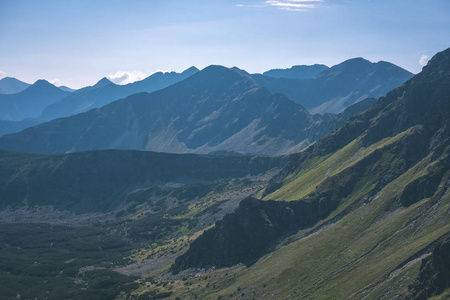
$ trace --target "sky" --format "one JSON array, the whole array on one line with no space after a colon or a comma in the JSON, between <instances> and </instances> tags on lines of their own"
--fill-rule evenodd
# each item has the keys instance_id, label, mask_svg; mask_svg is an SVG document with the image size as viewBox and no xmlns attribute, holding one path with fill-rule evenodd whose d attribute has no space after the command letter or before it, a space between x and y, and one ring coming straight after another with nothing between
<instances>
[{"instance_id":1,"label":"sky","mask_svg":"<svg viewBox=\"0 0 450 300\"><path fill-rule=\"evenodd\" d=\"M45 79L57 85L64 85L74 88L92 85L103 77L107 77L117 83L122 84L142 79L157 71L182 71L193 65L200 69L212 64L242 68L251 73L260 73L273 68L286 68L296 65L324 64L332 66L351 58L362 57L373 62L382 60L391 62L416 74L435 53L450 47L450 0L444 0L203 0L37 0L0 0L0 77L10 76L32 84L39 79Z\"/></svg>"}]
</instances>

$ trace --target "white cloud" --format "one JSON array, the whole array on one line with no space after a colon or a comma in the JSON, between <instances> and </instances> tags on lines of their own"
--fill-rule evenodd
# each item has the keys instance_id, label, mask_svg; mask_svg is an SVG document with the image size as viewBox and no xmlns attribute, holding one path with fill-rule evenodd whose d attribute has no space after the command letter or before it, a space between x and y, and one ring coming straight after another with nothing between
<instances>
[{"instance_id":1,"label":"white cloud","mask_svg":"<svg viewBox=\"0 0 450 300\"><path fill-rule=\"evenodd\" d=\"M140 71L135 70L131 71L118 71L114 74L113 74L106 76L112 82L117 84L122 85L130 83L141 80L145 78L150 75L142 72Z\"/></svg>"},{"instance_id":2,"label":"white cloud","mask_svg":"<svg viewBox=\"0 0 450 300\"><path fill-rule=\"evenodd\" d=\"M274 7L282 10L295 11L306 11L306 10L315 8L320 3L324 1L325 0L267 0L258 5L250 5L238 4L235 6L240 7Z\"/></svg>"},{"instance_id":3,"label":"white cloud","mask_svg":"<svg viewBox=\"0 0 450 300\"><path fill-rule=\"evenodd\" d=\"M303 3L299 3L291 1L284 1L270 0L266 1L266 2L268 5L277 7L283 9L303 9L314 8L315 6L315 4L308 3L308 4Z\"/></svg>"},{"instance_id":4,"label":"white cloud","mask_svg":"<svg viewBox=\"0 0 450 300\"><path fill-rule=\"evenodd\" d=\"M56 78L48 81L50 82L50 83L56 86L60 86L62 85L60 79Z\"/></svg>"},{"instance_id":5,"label":"white cloud","mask_svg":"<svg viewBox=\"0 0 450 300\"><path fill-rule=\"evenodd\" d=\"M6 73L2 71L0 71L0 79L2 79L6 77Z\"/></svg>"},{"instance_id":6,"label":"white cloud","mask_svg":"<svg viewBox=\"0 0 450 300\"><path fill-rule=\"evenodd\" d=\"M420 57L419 62L418 62L422 67L426 65L429 59L429 56L422 54Z\"/></svg>"}]
</instances>

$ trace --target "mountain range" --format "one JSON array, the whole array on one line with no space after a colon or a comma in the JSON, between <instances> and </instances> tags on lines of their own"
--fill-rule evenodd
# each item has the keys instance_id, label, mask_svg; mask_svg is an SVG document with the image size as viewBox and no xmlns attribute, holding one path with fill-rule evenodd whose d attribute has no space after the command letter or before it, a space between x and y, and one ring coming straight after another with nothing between
<instances>
[{"instance_id":1,"label":"mountain range","mask_svg":"<svg viewBox=\"0 0 450 300\"><path fill-rule=\"evenodd\" d=\"M166 87L184 79L194 74L199 71L194 66L181 73L171 72L166 73L158 72L142 80L125 85L117 85L113 83L106 78L102 79L93 86L77 90L76 92L46 107L42 113L41 118L45 120L51 120L57 118L69 116L84 112L94 108L98 108L109 103L139 92L152 92Z\"/></svg>"},{"instance_id":2,"label":"mountain range","mask_svg":"<svg viewBox=\"0 0 450 300\"><path fill-rule=\"evenodd\" d=\"M211 153L219 151L237 152L247 154L284 154L301 150L314 141L336 128L351 115L345 113L338 115L311 115L300 105L280 94L272 94L267 89L258 87L247 73L236 68L230 69L219 66L210 66L182 81L166 88L152 93L139 93L109 104L104 107L70 117L51 121L25 130L19 133L4 136L0 138L0 147L8 150L41 153L61 153L77 151L108 149L128 149L178 153ZM358 112L357 107L349 110L354 113ZM105 83L105 88L112 85ZM361 109L368 108L362 105Z\"/></svg>"},{"instance_id":3,"label":"mountain range","mask_svg":"<svg viewBox=\"0 0 450 300\"><path fill-rule=\"evenodd\" d=\"M313 77L308 79L276 78L258 74L251 75L252 77L259 86L265 87L270 91L274 93L281 93L298 103L312 113L338 113L342 111L347 107L369 97L378 98L385 95L389 91L394 88L399 86L412 77L413 74L393 64L387 62L381 61L377 63L372 63L362 58L355 58L343 62L330 68L327 68Z\"/></svg>"},{"instance_id":4,"label":"mountain range","mask_svg":"<svg viewBox=\"0 0 450 300\"><path fill-rule=\"evenodd\" d=\"M10 94L12 95L0 95L0 136L5 134L18 132L24 129L50 120L56 118L68 116L89 110L90 109L101 106L134 93L146 91L153 91L165 87L185 78L198 71L196 68L192 67L181 73L172 72L168 73L159 72L152 75L143 80L126 85L121 86L113 83L106 78L102 79L94 85L76 90L63 86L57 88L46 81L40 80L31 86L24 83L28 87L32 87L31 91L26 91ZM21 82L13 78L5 78L0 81L0 87L3 81L8 88L10 82ZM44 86L43 82L47 82Z\"/></svg>"},{"instance_id":5,"label":"mountain range","mask_svg":"<svg viewBox=\"0 0 450 300\"><path fill-rule=\"evenodd\" d=\"M365 98L370 97L378 98L394 87L399 85L410 78L412 74L392 64L381 62L373 64L363 59L352 59L330 68L324 65L302 66L295 66L289 69L275 69L259 74L251 75L258 86L267 87L271 92L283 94L296 101L308 110L314 113L323 113L327 112L338 113L342 111L347 107ZM69 116L105 105L111 102L139 92L151 92L161 89L184 79L199 71L194 66L181 73L172 72L168 73L158 72L140 81L124 85L117 85L105 78L101 79L96 85L76 90L76 93L70 94L54 103L50 101L48 107L43 108L39 117L42 122L57 118ZM6 92L9 88L10 93L16 93L25 89L30 85L13 78L5 78L0 81L0 89L3 85ZM75 90L62 86L58 89L69 92L74 92ZM26 116L23 118L36 118L37 112ZM32 94L26 99L30 103L34 101ZM17 85L21 89L13 89Z\"/></svg>"}]
</instances>

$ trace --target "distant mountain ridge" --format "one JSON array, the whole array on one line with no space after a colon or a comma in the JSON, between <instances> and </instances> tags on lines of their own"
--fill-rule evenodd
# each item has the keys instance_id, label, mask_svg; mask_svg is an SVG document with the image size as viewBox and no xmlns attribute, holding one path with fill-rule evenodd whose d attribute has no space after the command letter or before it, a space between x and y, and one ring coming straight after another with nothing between
<instances>
[{"instance_id":1,"label":"distant mountain ridge","mask_svg":"<svg viewBox=\"0 0 450 300\"><path fill-rule=\"evenodd\" d=\"M272 69L263 73L263 75L271 77L279 78L302 79L308 79L313 78L319 74L323 71L329 68L328 66L320 64L316 64L312 65L302 65L294 66L290 68L286 69Z\"/></svg>"},{"instance_id":2,"label":"distant mountain ridge","mask_svg":"<svg viewBox=\"0 0 450 300\"><path fill-rule=\"evenodd\" d=\"M237 152L251 154L284 154L298 151L339 126L350 115L311 115L301 106L280 94L272 94L267 89L256 86L252 78L245 72L236 68L230 69L220 66L210 66L183 81L153 93L140 93L109 104L101 108L67 118L59 119L0 138L0 147L11 150L41 153L54 153L106 149L128 149L178 153L210 153L220 151Z\"/></svg>"},{"instance_id":3,"label":"distant mountain ridge","mask_svg":"<svg viewBox=\"0 0 450 300\"><path fill-rule=\"evenodd\" d=\"M48 98L52 103L46 102L36 107L36 96L38 100L46 97L45 91L40 91L34 90L36 94L30 92L14 96L10 95L6 98L0 95L0 101L5 98L3 114L0 110L0 136L5 134L18 132L24 129L50 120L54 118L62 117L84 111L94 107L101 106L110 102L115 99L121 98L137 92L148 91L152 91L179 81L198 71L194 66L180 74L174 72L166 73L158 72L141 81L135 82L124 86L116 85L106 78L103 78L93 86L85 87L78 90L74 90L63 86L57 88L68 93L62 94L61 101L53 104L55 97L52 93L56 90L47 90ZM20 103L18 108L14 102L16 97ZM47 113L46 108L54 113ZM28 106L36 108L31 111ZM41 112L46 111L43 117ZM70 98L63 100L69 96Z\"/></svg>"},{"instance_id":4,"label":"distant mountain ridge","mask_svg":"<svg viewBox=\"0 0 450 300\"><path fill-rule=\"evenodd\" d=\"M0 80L0 94L13 94L18 93L24 90L30 86L30 84L21 81L15 78L9 77L5 77Z\"/></svg>"},{"instance_id":5,"label":"distant mountain ridge","mask_svg":"<svg viewBox=\"0 0 450 300\"><path fill-rule=\"evenodd\" d=\"M281 78L272 77L258 74L250 75L246 71L235 68L236 72L249 78L255 86L265 87L273 93L281 93L294 100L312 113L341 112L346 108L368 97L375 99L386 91L402 83L412 74L392 64L381 62L374 64L361 58L355 58L329 68L323 65L303 66L297 66L284 70L272 70L268 72L274 76L295 77L301 76L306 77L314 75L314 78L303 79ZM119 99L124 98L138 92L152 92L183 80L196 73L198 69L192 67L179 74L174 72L166 73L158 72L140 81L125 85L116 85L106 78L102 79L93 86L82 88L66 95L60 99L53 100L47 105L32 111L19 109L18 117L6 114L0 117L6 120L15 122L31 118L34 122L10 123L1 123L0 134L13 133L25 128L30 124L36 124L55 119L78 114L94 108L98 108ZM22 103L35 102L34 96L30 92L26 97L22 97ZM214 149L210 151L221 151L225 149ZM311 142L311 138L308 138L307 144ZM330 119L325 115L323 119ZM174 149L183 152L186 150ZM225 151L234 151L232 148ZM297 149L303 148L306 144Z\"/></svg>"},{"instance_id":6,"label":"distant mountain ridge","mask_svg":"<svg viewBox=\"0 0 450 300\"><path fill-rule=\"evenodd\" d=\"M6 95L0 94L0 120L19 121L28 118L35 118L39 117L43 109L47 106L71 94L71 93L63 91L45 80L39 80L21 92L14 94L8 94Z\"/></svg>"},{"instance_id":7,"label":"distant mountain ridge","mask_svg":"<svg viewBox=\"0 0 450 300\"><path fill-rule=\"evenodd\" d=\"M343 62L330 68L325 69L313 78L307 79L275 78L258 74L253 74L252 77L259 86L265 87L272 92L277 93L281 93L300 104L312 113L338 113L342 111L347 107L360 101L366 98L377 98L383 96L392 89L401 85L413 76L413 74L393 64L381 61L377 63L372 63L362 58L354 58Z\"/></svg>"},{"instance_id":8,"label":"distant mountain ridge","mask_svg":"<svg viewBox=\"0 0 450 300\"><path fill-rule=\"evenodd\" d=\"M182 80L198 72L198 68L192 67L180 73L172 72L165 73L159 72L139 81L125 85L116 85L106 78L103 78L93 86L80 89L67 97L45 108L42 113L41 118L46 120L50 120L61 117L65 117L88 111L88 110L101 107L109 103L139 92L152 92L166 87Z\"/></svg>"},{"instance_id":9,"label":"distant mountain ridge","mask_svg":"<svg viewBox=\"0 0 450 300\"><path fill-rule=\"evenodd\" d=\"M58 88L64 91L69 92L73 92L77 90L75 89L73 89L66 86L58 86Z\"/></svg>"}]
</instances>

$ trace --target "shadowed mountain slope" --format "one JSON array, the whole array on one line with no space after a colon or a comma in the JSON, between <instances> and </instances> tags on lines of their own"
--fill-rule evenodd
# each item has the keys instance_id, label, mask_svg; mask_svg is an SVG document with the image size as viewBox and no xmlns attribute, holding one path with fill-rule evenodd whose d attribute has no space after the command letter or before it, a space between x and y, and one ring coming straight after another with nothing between
<instances>
[{"instance_id":1,"label":"shadowed mountain slope","mask_svg":"<svg viewBox=\"0 0 450 300\"><path fill-rule=\"evenodd\" d=\"M44 155L0 151L0 201L2 209L9 207L29 207L50 205L56 209L82 213L104 212L116 209L123 202L127 194L137 189L167 182L210 181L221 179L237 178L265 173L272 169L281 167L285 160L284 158L258 157L234 157L210 156L187 154L181 155L149 152L106 150L108 151L79 152L70 154Z\"/></svg>"},{"instance_id":2,"label":"shadowed mountain slope","mask_svg":"<svg viewBox=\"0 0 450 300\"><path fill-rule=\"evenodd\" d=\"M25 129L39 124L43 122L42 121L38 119L25 119L21 121L14 121L0 120L0 136L7 134L19 132Z\"/></svg>"}]
</instances>

